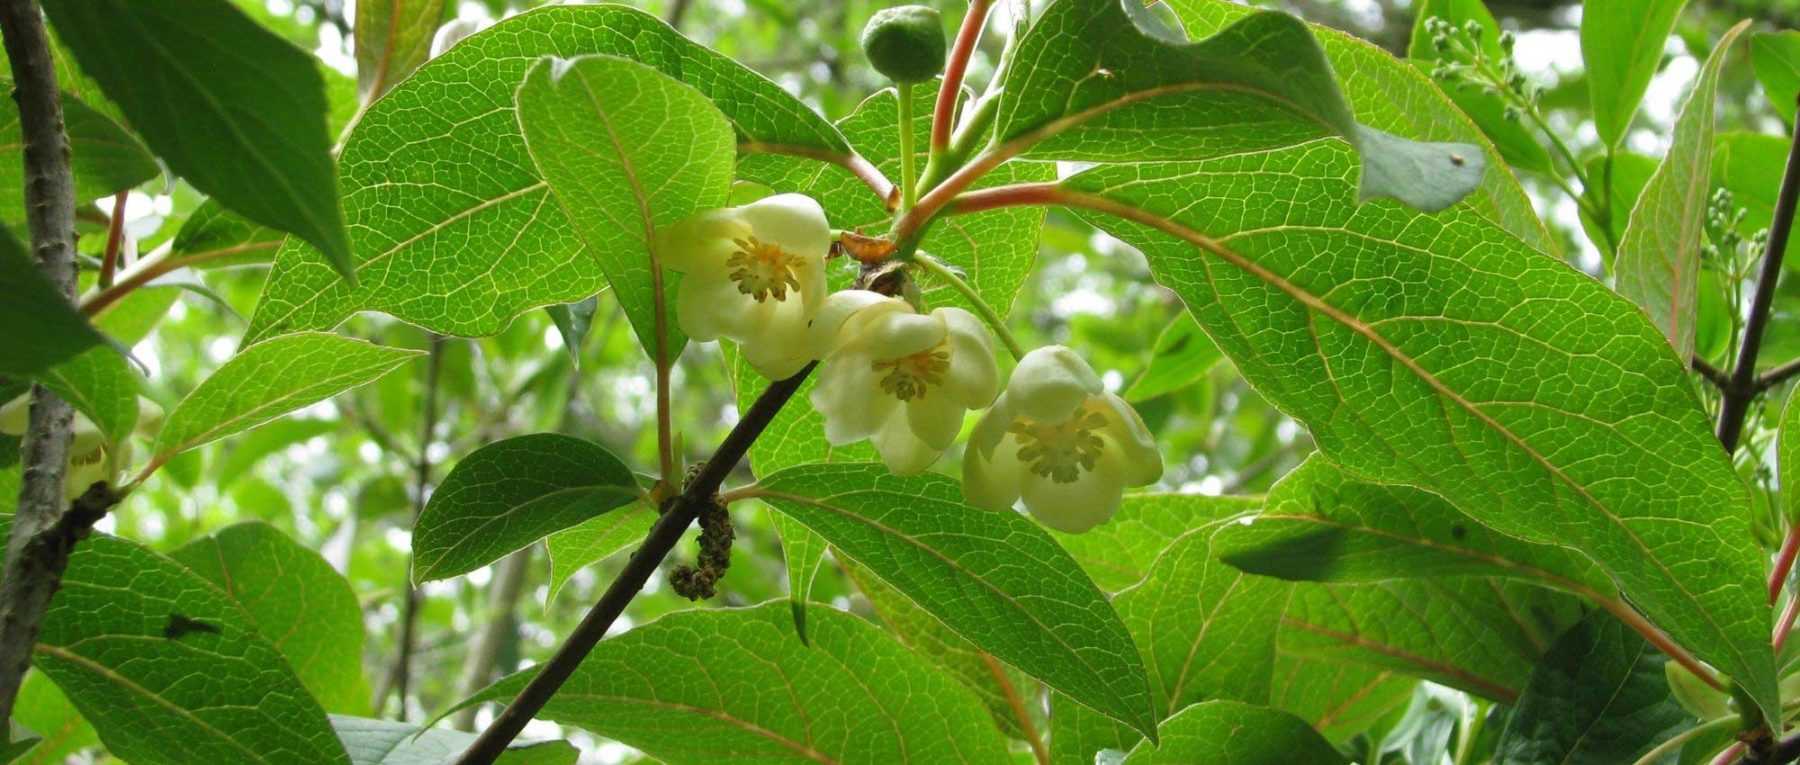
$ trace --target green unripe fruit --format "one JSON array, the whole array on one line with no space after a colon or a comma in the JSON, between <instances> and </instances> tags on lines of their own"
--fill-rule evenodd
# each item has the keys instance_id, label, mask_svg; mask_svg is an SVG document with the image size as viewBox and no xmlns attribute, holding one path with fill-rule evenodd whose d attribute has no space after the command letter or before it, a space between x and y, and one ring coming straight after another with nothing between
<instances>
[{"instance_id":1,"label":"green unripe fruit","mask_svg":"<svg viewBox=\"0 0 1800 765\"><path fill-rule=\"evenodd\" d=\"M946 59L947 45L939 12L927 6L911 5L883 9L875 14L864 29L861 40L863 49L875 69L896 83L911 84L926 81L942 72Z\"/></svg>"}]
</instances>

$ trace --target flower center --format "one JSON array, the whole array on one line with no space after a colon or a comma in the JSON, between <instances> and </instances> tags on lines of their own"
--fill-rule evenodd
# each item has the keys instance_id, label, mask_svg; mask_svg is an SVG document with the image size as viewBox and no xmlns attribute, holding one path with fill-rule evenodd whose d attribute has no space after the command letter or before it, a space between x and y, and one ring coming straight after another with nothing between
<instances>
[{"instance_id":1,"label":"flower center","mask_svg":"<svg viewBox=\"0 0 1800 765\"><path fill-rule=\"evenodd\" d=\"M740 293L751 296L760 303L772 294L777 301L784 301L789 289L799 291L800 285L793 265L797 258L773 243L763 242L752 236L733 240L739 249L725 263L731 270L729 277L736 282Z\"/></svg>"},{"instance_id":2,"label":"flower center","mask_svg":"<svg viewBox=\"0 0 1800 765\"><path fill-rule=\"evenodd\" d=\"M880 381L880 387L903 402L923 398L930 387L940 385L949 366L949 352L940 344L937 348L889 360L876 360L872 365L875 372L888 372Z\"/></svg>"},{"instance_id":3,"label":"flower center","mask_svg":"<svg viewBox=\"0 0 1800 765\"><path fill-rule=\"evenodd\" d=\"M1040 423L1021 418L1015 421L1008 430L1019 442L1018 459L1029 466L1032 472L1058 483L1074 483L1085 469L1091 471L1104 448L1104 441L1094 432L1105 426L1106 420L1102 413L1083 409L1065 421L1058 423Z\"/></svg>"}]
</instances>

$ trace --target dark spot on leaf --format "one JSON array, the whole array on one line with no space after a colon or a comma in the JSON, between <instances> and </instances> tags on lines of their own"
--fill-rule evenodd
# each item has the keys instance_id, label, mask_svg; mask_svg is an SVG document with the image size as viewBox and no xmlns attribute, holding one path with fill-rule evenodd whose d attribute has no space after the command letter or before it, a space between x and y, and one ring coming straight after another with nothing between
<instances>
[{"instance_id":1,"label":"dark spot on leaf","mask_svg":"<svg viewBox=\"0 0 1800 765\"><path fill-rule=\"evenodd\" d=\"M1465 538L1467 534L1466 528L1461 524L1454 524L1451 528L1451 536L1459 541Z\"/></svg>"},{"instance_id":2,"label":"dark spot on leaf","mask_svg":"<svg viewBox=\"0 0 1800 765\"><path fill-rule=\"evenodd\" d=\"M1450 154L1449 157L1452 164L1458 167L1464 166L1466 162L1465 158L1459 154Z\"/></svg>"},{"instance_id":3,"label":"dark spot on leaf","mask_svg":"<svg viewBox=\"0 0 1800 765\"><path fill-rule=\"evenodd\" d=\"M163 630L163 636L168 639L175 640L194 633L209 634L218 634L222 631L218 625L191 618L179 613L171 613L167 623Z\"/></svg>"}]
</instances>

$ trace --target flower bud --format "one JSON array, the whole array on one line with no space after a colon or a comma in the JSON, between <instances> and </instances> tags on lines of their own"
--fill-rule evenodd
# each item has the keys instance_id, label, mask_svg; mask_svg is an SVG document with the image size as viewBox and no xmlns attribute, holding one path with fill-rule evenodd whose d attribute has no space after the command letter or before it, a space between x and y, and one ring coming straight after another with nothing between
<instances>
[{"instance_id":1,"label":"flower bud","mask_svg":"<svg viewBox=\"0 0 1800 765\"><path fill-rule=\"evenodd\" d=\"M863 49L875 69L896 83L913 84L928 80L943 71L946 59L947 45L940 15L933 7L910 5L884 9L874 14L864 29L861 40Z\"/></svg>"}]
</instances>

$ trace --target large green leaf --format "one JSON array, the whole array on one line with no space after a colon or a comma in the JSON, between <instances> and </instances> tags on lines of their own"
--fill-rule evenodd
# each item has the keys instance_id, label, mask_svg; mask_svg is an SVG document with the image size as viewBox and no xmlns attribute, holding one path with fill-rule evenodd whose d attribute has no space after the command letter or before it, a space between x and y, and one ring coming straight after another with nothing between
<instances>
[{"instance_id":1,"label":"large green leaf","mask_svg":"<svg viewBox=\"0 0 1800 765\"><path fill-rule=\"evenodd\" d=\"M657 510L651 503L639 501L629 506L608 512L563 530L552 533L545 538L546 552L550 562L551 579L546 602L554 601L564 586L578 571L641 543L647 535L657 518Z\"/></svg>"},{"instance_id":2,"label":"large green leaf","mask_svg":"<svg viewBox=\"0 0 1800 765\"><path fill-rule=\"evenodd\" d=\"M1302 581L1375 582L1391 579L1451 576L1484 576L1523 579L1596 599L1617 598L1613 584L1593 563L1562 547L1521 541L1482 527L1435 494L1408 487L1357 482L1329 461L1315 455L1283 477L1269 493L1262 511L1251 523L1225 528L1219 533L1220 555L1227 563L1251 573Z\"/></svg>"},{"instance_id":3,"label":"large green leaf","mask_svg":"<svg viewBox=\"0 0 1800 765\"><path fill-rule=\"evenodd\" d=\"M370 695L362 670L363 628L361 607L348 581L316 552L306 548L273 527L257 521L230 526L176 549L169 555L212 583L243 608L250 626L270 640L286 659L305 688L328 712L363 712Z\"/></svg>"},{"instance_id":4,"label":"large green leaf","mask_svg":"<svg viewBox=\"0 0 1800 765\"><path fill-rule=\"evenodd\" d=\"M634 9L603 5L548 7L520 14L470 37L422 67L368 110L343 147L340 186L361 285L353 287L334 278L319 254L291 240L279 253L246 342L285 332L333 327L359 310L379 310L444 334L494 335L530 308L576 301L600 291L603 271L551 197L527 153L514 110L514 90L540 58L602 53L630 57L701 90L732 122L741 139L841 154L849 149L833 126L776 85L725 57L684 39L656 17Z\"/></svg>"},{"instance_id":5,"label":"large green leaf","mask_svg":"<svg viewBox=\"0 0 1800 765\"><path fill-rule=\"evenodd\" d=\"M1719 75L1734 41L1750 25L1747 20L1729 30L1709 55L1676 119L1671 147L1648 181L1632 211L1615 258L1616 289L1644 309L1683 359L1694 352L1701 254L1711 190L1709 178L1713 159L1714 105Z\"/></svg>"},{"instance_id":6,"label":"large green leaf","mask_svg":"<svg viewBox=\"0 0 1800 765\"><path fill-rule=\"evenodd\" d=\"M1578 599L1556 591L1503 579L1480 577L1441 577L1347 585L1338 584L1296 585L1283 617L1279 649L1283 653L1335 663L1349 662L1390 669L1501 702L1516 702L1531 669L1560 633L1581 618L1584 608Z\"/></svg>"},{"instance_id":7,"label":"large green leaf","mask_svg":"<svg viewBox=\"0 0 1800 765\"><path fill-rule=\"evenodd\" d=\"M1477 521L1507 535L1577 548L1605 568L1629 598L1674 638L1742 683L1761 704L1775 707L1773 663L1767 640L1769 614L1759 594L1763 558L1748 530L1746 489L1717 445L1681 360L1635 307L1585 274L1533 250L1469 211L1420 215L1391 203L1357 204L1352 153L1340 143L1323 141L1299 147L1205 162L1094 168L1062 182L1062 201L1146 253L1154 276L1180 295L1212 337L1267 400L1308 426L1321 451L1355 475L1433 490Z\"/></svg>"},{"instance_id":8,"label":"large green leaf","mask_svg":"<svg viewBox=\"0 0 1800 765\"><path fill-rule=\"evenodd\" d=\"M435 32L446 14L448 4L443 0L360 0L356 6L356 19L353 27L359 91L364 101L371 101L383 95L396 83L404 79L429 58Z\"/></svg>"},{"instance_id":9,"label":"large green leaf","mask_svg":"<svg viewBox=\"0 0 1800 765\"><path fill-rule=\"evenodd\" d=\"M828 545L825 540L797 521L783 514L770 512L770 519L780 541L787 574L789 600L795 623L796 632L804 641L806 634L806 614L813 584L819 570L824 564Z\"/></svg>"},{"instance_id":10,"label":"large green leaf","mask_svg":"<svg viewBox=\"0 0 1800 765\"><path fill-rule=\"evenodd\" d=\"M1019 514L982 511L964 504L959 484L940 475L894 476L878 464L803 465L765 476L754 494L822 536L831 546L907 596L974 645L1102 713L1150 736L1154 731L1152 703L1141 662L1127 630L1099 590L1046 532Z\"/></svg>"},{"instance_id":11,"label":"large green leaf","mask_svg":"<svg viewBox=\"0 0 1800 765\"><path fill-rule=\"evenodd\" d=\"M1751 58L1756 77L1773 107L1789 123L1794 122L1796 111L1796 98L1800 96L1800 31L1782 30L1755 34L1751 39Z\"/></svg>"},{"instance_id":12,"label":"large green leaf","mask_svg":"<svg viewBox=\"0 0 1800 765\"><path fill-rule=\"evenodd\" d=\"M616 739L671 765L729 762L796 763L994 763L1006 761L1006 746L972 694L865 621L833 609L816 609L808 646L797 640L786 604L776 602L745 609L679 611L600 643L537 716ZM501 680L464 704L508 699L531 679L532 669Z\"/></svg>"},{"instance_id":13,"label":"large green leaf","mask_svg":"<svg viewBox=\"0 0 1800 765\"><path fill-rule=\"evenodd\" d=\"M994 150L1055 159L1095 161L1197 159L1292 145L1335 134L1357 147L1363 163L1362 196L1390 196L1422 209L1435 210L1455 204L1479 184L1486 165L1484 153L1475 145L1418 143L1358 124L1338 87L1330 63L1304 22L1277 11L1252 14L1193 44L1165 27L1137 0L1062 0L1046 9L1021 41L1007 73L997 115Z\"/></svg>"},{"instance_id":14,"label":"large green leaf","mask_svg":"<svg viewBox=\"0 0 1800 765\"><path fill-rule=\"evenodd\" d=\"M1192 705L1164 723L1163 741L1159 746L1146 742L1135 747L1124 759L1122 765L1177 765L1187 763L1228 763L1232 765L1341 765L1347 761L1328 742L1302 720L1281 711L1232 701L1221 700Z\"/></svg>"},{"instance_id":15,"label":"large green leaf","mask_svg":"<svg viewBox=\"0 0 1800 765\"><path fill-rule=\"evenodd\" d=\"M602 269L646 350L663 364L673 363L685 341L669 313L679 276L663 269L655 231L700 211L725 206L736 151L731 126L703 93L643 64L609 56L589 56L571 60L545 59L529 71L517 94L517 113L530 157Z\"/></svg>"},{"instance_id":16,"label":"large green leaf","mask_svg":"<svg viewBox=\"0 0 1800 765\"><path fill-rule=\"evenodd\" d=\"M1339 77L1357 120L1365 125L1416 140L1467 143L1481 146L1490 166L1498 169L1504 165L1503 158L1481 131L1426 74L1370 42L1322 25L1309 25ZM1479 186L1461 203L1538 249L1551 253L1557 246L1519 183L1510 172L1488 172L1483 175ZM1192 37L1211 35L1257 10L1230 0L1165 0Z\"/></svg>"},{"instance_id":17,"label":"large green leaf","mask_svg":"<svg viewBox=\"0 0 1800 765\"><path fill-rule=\"evenodd\" d=\"M8 232L0 232L0 334L7 338L7 351L0 354L0 376L27 379L106 342L88 321L42 272L35 261Z\"/></svg>"},{"instance_id":18,"label":"large green leaf","mask_svg":"<svg viewBox=\"0 0 1800 765\"><path fill-rule=\"evenodd\" d=\"M172 410L156 440L153 459L164 460L190 448L254 427L262 423L372 381L421 354L416 351L378 346L331 333L311 332L277 338L243 349L205 380Z\"/></svg>"},{"instance_id":19,"label":"large green leaf","mask_svg":"<svg viewBox=\"0 0 1800 765\"><path fill-rule=\"evenodd\" d=\"M156 177L160 171L155 159L141 142L117 123L66 91L62 97L65 129L70 149L70 168L74 178L76 199L84 201L96 199L129 189ZM15 228L22 228L25 221L23 142L17 105L9 101L0 110L0 220ZM0 85L9 93L13 88L11 81L0 81Z\"/></svg>"},{"instance_id":20,"label":"large green leaf","mask_svg":"<svg viewBox=\"0 0 1800 765\"><path fill-rule=\"evenodd\" d=\"M1289 599L1290 585L1277 579L1248 575L1217 559L1213 542L1218 531L1248 517L1238 507L1201 497L1186 497L1190 502L1178 504L1192 519L1193 527L1175 539L1158 556L1140 583L1119 593L1112 601L1143 657L1156 705L1155 718L1164 721L1185 707L1209 699L1227 699L1260 704L1268 702L1283 604ZM1138 740L1127 728L1098 718L1093 711L1063 706L1054 720L1054 738L1066 752L1072 745L1083 758L1095 751Z\"/></svg>"},{"instance_id":21,"label":"large green leaf","mask_svg":"<svg viewBox=\"0 0 1800 765\"><path fill-rule=\"evenodd\" d=\"M188 765L195 762L218 762L309 765L350 763L318 703L310 695L274 645L258 632L251 617L222 591L181 564L137 544L106 535L96 535L83 542L70 561L62 586L45 617L32 662L69 696L113 755L143 765Z\"/></svg>"},{"instance_id":22,"label":"large green leaf","mask_svg":"<svg viewBox=\"0 0 1800 765\"><path fill-rule=\"evenodd\" d=\"M1041 688L1035 681L984 652L946 627L943 623L904 595L854 563L840 562L844 572L868 600L879 622L891 636L975 693L999 729L1015 739L1039 738L1033 714ZM1094 715L1109 724L1116 725L1110 719Z\"/></svg>"},{"instance_id":23,"label":"large green leaf","mask_svg":"<svg viewBox=\"0 0 1800 765\"><path fill-rule=\"evenodd\" d=\"M1165 327L1154 344L1150 361L1143 373L1126 388L1122 395L1129 401L1139 402L1182 389L1202 379L1223 357L1222 352L1204 333L1189 313L1182 312Z\"/></svg>"},{"instance_id":24,"label":"large green leaf","mask_svg":"<svg viewBox=\"0 0 1800 765\"><path fill-rule=\"evenodd\" d=\"M190 214L175 236L170 256L183 259L195 268L214 268L268 263L286 238L280 231L254 223L220 205L217 199L208 199Z\"/></svg>"},{"instance_id":25,"label":"large green leaf","mask_svg":"<svg viewBox=\"0 0 1800 765\"><path fill-rule=\"evenodd\" d=\"M338 272L349 275L353 260L335 187L324 82L311 55L267 31L226 0L166 0L149 4L124 0L54 0L43 5L60 38L160 158L189 183L251 219L293 233L321 249Z\"/></svg>"},{"instance_id":26,"label":"large green leaf","mask_svg":"<svg viewBox=\"0 0 1800 765\"><path fill-rule=\"evenodd\" d=\"M98 737L92 726L85 720L63 692L41 672L28 672L20 688L15 703L14 721L41 738L22 758L10 761L10 765L66 765L70 756L82 749L98 744ZM7 762L3 756L0 762Z\"/></svg>"},{"instance_id":27,"label":"large green leaf","mask_svg":"<svg viewBox=\"0 0 1800 765\"><path fill-rule=\"evenodd\" d=\"M1712 184L1731 191L1734 204L1745 211L1746 215L1739 228L1746 236L1771 225L1777 196L1790 147L1788 139L1773 135L1729 130L1717 136L1713 155ZM1790 240L1783 266L1789 270L1800 269L1800 240ZM1769 363L1779 363L1779 357L1769 358Z\"/></svg>"},{"instance_id":28,"label":"large green leaf","mask_svg":"<svg viewBox=\"0 0 1800 765\"><path fill-rule=\"evenodd\" d=\"M1109 592L1118 592L1139 583L1172 542L1191 530L1210 525L1221 518L1240 516L1261 506L1261 498L1236 496L1210 496L1191 494L1126 494L1118 512L1106 522L1080 535L1051 531L1052 535L1102 589Z\"/></svg>"},{"instance_id":29,"label":"large green leaf","mask_svg":"<svg viewBox=\"0 0 1800 765\"><path fill-rule=\"evenodd\" d=\"M1602 143L1616 147L1621 143L1652 77L1661 63L1666 42L1686 0L1587 0L1582 7L1580 36L1582 56L1596 128Z\"/></svg>"},{"instance_id":30,"label":"large green leaf","mask_svg":"<svg viewBox=\"0 0 1800 765\"><path fill-rule=\"evenodd\" d=\"M422 728L404 723L337 715L332 715L329 719L348 752L351 765L449 765L475 741L475 734L440 728ZM575 765L581 752L565 741L514 741L496 761L496 765Z\"/></svg>"},{"instance_id":31,"label":"large green leaf","mask_svg":"<svg viewBox=\"0 0 1800 765\"><path fill-rule=\"evenodd\" d=\"M556 531L572 527L632 502L643 494L628 466L607 450L582 438L543 432L491 443L469 454L456 465L431 496L414 529L412 580L422 582L459 575L485 566Z\"/></svg>"},{"instance_id":32,"label":"large green leaf","mask_svg":"<svg viewBox=\"0 0 1800 765\"><path fill-rule=\"evenodd\" d=\"M1324 660L1278 650L1269 705L1301 717L1329 740L1340 742L1364 732L1384 716L1407 704L1418 682L1411 677L1389 669L1365 664Z\"/></svg>"},{"instance_id":33,"label":"large green leaf","mask_svg":"<svg viewBox=\"0 0 1800 765\"><path fill-rule=\"evenodd\" d=\"M1523 120L1507 117L1507 105L1499 95L1467 84L1459 84L1447 88L1446 95L1479 126L1509 164L1538 173L1550 174L1556 172L1548 151ZM1419 63L1422 70L1429 71L1430 63L1442 58L1433 43L1426 24L1430 19L1438 18L1460 27L1470 22L1478 24L1482 29L1477 41L1483 55L1493 61L1501 60L1506 54L1499 42L1500 26L1482 0L1423 0L1417 6L1407 52L1409 58Z\"/></svg>"},{"instance_id":34,"label":"large green leaf","mask_svg":"<svg viewBox=\"0 0 1800 765\"><path fill-rule=\"evenodd\" d=\"M1632 761L1657 743L1694 722L1674 698L1664 676L1667 659L1641 637L1605 613L1595 612L1562 635L1534 670L1500 740L1496 761L1523 765L1603 765Z\"/></svg>"},{"instance_id":35,"label":"large green leaf","mask_svg":"<svg viewBox=\"0 0 1800 765\"><path fill-rule=\"evenodd\" d=\"M943 220L929 229L919 248L963 271L982 299L1004 316L1008 314L1035 262L1043 217L1042 210L1014 206ZM884 232L892 218L882 201L846 169L797 156L765 153L747 153L740 158L739 175L779 191L805 193L822 202L834 227L871 233ZM891 87L868 97L836 125L860 154L890 178L900 178L902 169L898 132L898 95ZM915 167L925 166L937 81L914 86L912 129L915 149ZM1013 162L1002 164L974 184L974 188L1055 179L1053 163ZM918 284L927 303L971 306L963 295L937 280L926 277ZM833 270L840 287L851 272Z\"/></svg>"},{"instance_id":36,"label":"large green leaf","mask_svg":"<svg viewBox=\"0 0 1800 765\"><path fill-rule=\"evenodd\" d=\"M109 346L92 347L66 362L57 365L36 376L37 380L89 418L104 436L107 442L116 444L124 440L136 425L139 414L139 379L120 353Z\"/></svg>"}]
</instances>

